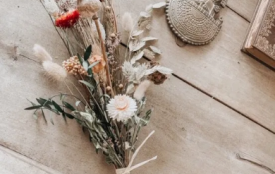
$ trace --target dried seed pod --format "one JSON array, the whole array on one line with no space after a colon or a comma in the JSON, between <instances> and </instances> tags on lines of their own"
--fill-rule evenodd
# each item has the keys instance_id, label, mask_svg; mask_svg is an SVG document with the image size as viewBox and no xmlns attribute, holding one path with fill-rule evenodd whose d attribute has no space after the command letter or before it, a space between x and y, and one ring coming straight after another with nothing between
<instances>
[{"instance_id":1,"label":"dried seed pod","mask_svg":"<svg viewBox=\"0 0 275 174\"><path fill-rule=\"evenodd\" d=\"M165 83L163 82L167 79L167 75L161 73L157 71L153 73L148 76L148 80L152 81L154 84L159 85L163 83Z\"/></svg>"},{"instance_id":2,"label":"dried seed pod","mask_svg":"<svg viewBox=\"0 0 275 174\"><path fill-rule=\"evenodd\" d=\"M66 70L69 73L75 75L88 75L87 71L82 67L77 56L74 56L66 60L62 63L62 65Z\"/></svg>"}]
</instances>

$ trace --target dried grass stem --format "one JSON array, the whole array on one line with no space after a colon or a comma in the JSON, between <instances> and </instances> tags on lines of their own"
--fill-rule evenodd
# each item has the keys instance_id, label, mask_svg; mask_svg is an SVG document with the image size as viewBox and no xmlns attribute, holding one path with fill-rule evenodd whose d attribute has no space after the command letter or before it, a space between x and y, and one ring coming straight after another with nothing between
<instances>
[{"instance_id":1,"label":"dried grass stem","mask_svg":"<svg viewBox=\"0 0 275 174\"><path fill-rule=\"evenodd\" d=\"M100 41L102 52L104 60L106 63L106 70L107 82L108 84L111 88L111 95L113 98L114 94L112 86L112 82L111 81L109 68L108 61L106 53L105 45L103 40L101 32L99 27L98 16L96 15L94 15L93 18L94 21L96 26Z\"/></svg>"}]
</instances>

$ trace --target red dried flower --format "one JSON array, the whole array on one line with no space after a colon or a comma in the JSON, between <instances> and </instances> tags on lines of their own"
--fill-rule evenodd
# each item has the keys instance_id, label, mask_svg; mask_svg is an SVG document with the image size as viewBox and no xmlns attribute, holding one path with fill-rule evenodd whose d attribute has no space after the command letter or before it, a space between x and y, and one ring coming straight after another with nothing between
<instances>
[{"instance_id":1,"label":"red dried flower","mask_svg":"<svg viewBox=\"0 0 275 174\"><path fill-rule=\"evenodd\" d=\"M76 23L79 18L80 14L79 14L78 10L72 10L74 11L70 11L62 15L56 19L55 24L58 27L64 28L68 28L72 26Z\"/></svg>"}]
</instances>

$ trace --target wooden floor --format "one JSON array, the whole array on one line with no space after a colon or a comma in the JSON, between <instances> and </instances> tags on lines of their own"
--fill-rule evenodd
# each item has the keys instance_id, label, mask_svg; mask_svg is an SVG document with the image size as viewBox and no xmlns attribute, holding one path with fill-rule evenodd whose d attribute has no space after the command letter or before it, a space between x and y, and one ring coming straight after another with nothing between
<instances>
[{"instance_id":1,"label":"wooden floor","mask_svg":"<svg viewBox=\"0 0 275 174\"><path fill-rule=\"evenodd\" d=\"M175 42L175 38L167 25L164 12L160 11L155 14L152 35L159 38L158 45L163 52L161 63L166 66L173 69L175 74L162 86L156 86L149 91L149 106L154 106L155 110L151 124L141 134L141 138L154 129L156 133L139 155L137 161L141 161L157 154L159 159L130 174L269 174L275 174L275 73L255 60L240 51L248 27L258 0L229 0L227 8L222 11L224 22L222 30L214 41L207 46L197 47L187 45L183 47L178 47ZM29 112L22 110L29 105L27 99L34 99L38 96L45 97L55 94L62 90L62 85L51 84L44 79L43 72L32 53L32 46L36 43L43 45L54 57L56 62L60 62L68 57L66 49L51 23L49 17L38 0L0 0L0 115L0 174L36 174L53 173L76 174L114 174L113 168L105 164L103 157L96 154L86 135L83 134L81 128L74 122L69 122L67 126L61 118L54 118L55 125L46 124L41 120L36 121ZM120 13L129 11L136 15L147 6L149 0L121 0L120 5ZM150 0L157 3L161 0ZM14 52L15 46L19 48Z\"/></svg>"}]
</instances>

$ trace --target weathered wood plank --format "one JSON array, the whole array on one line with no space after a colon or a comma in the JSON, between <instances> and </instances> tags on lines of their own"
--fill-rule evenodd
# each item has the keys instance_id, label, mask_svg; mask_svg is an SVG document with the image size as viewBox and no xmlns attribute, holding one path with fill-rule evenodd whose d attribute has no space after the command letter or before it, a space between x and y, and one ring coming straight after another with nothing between
<instances>
[{"instance_id":1,"label":"weathered wood plank","mask_svg":"<svg viewBox=\"0 0 275 174\"><path fill-rule=\"evenodd\" d=\"M184 171L187 173L205 173L209 174L214 172L228 174L237 172L255 174L261 173L263 169L237 159L235 154L248 154L252 159L258 159L265 165L274 169L275 142L274 135L212 99L195 90L191 87L172 77L164 86L152 88L148 94L150 97L148 102L149 106L154 106L155 112L150 127L146 128L142 133L141 140L150 130L155 129L157 133L142 151L139 155L137 162L151 157L156 154L160 157L158 160L133 173L180 173ZM5 108L1 114L2 119L0 126L1 135L0 140L0 144L3 145L53 169L62 173L89 173L92 171L99 174L112 173L112 168L106 165L101 157L96 155L89 141L87 136L84 136L81 130L76 124L71 122L66 126L61 118L55 120L55 126L49 125L45 125L41 119L37 124L30 116L30 112L21 112L28 103L21 103L14 105L14 101L18 100L16 91L15 95L9 97L8 102L1 98L1 103L7 102L2 108ZM35 83L27 83L35 87L35 95L43 95L44 92L50 93L48 88L44 87L37 90L40 86ZM25 91L22 97L28 97L34 94ZM23 79L27 81L24 74ZM35 81L40 78L36 78L32 80ZM21 89L14 88L18 91ZM13 108L9 109L12 104Z\"/></svg>"},{"instance_id":2,"label":"weathered wood plank","mask_svg":"<svg viewBox=\"0 0 275 174\"><path fill-rule=\"evenodd\" d=\"M228 3L228 7L230 8L240 15L246 19L246 20L251 21L255 10L258 2L260 0L229 0Z\"/></svg>"},{"instance_id":3,"label":"weathered wood plank","mask_svg":"<svg viewBox=\"0 0 275 174\"><path fill-rule=\"evenodd\" d=\"M24 173L35 174L33 173L42 174L50 174L48 173L55 174L60 174L60 173L40 164L35 161L31 160L30 159L26 157L16 153L12 151L1 146L0 147L0 168L1 174L20 174Z\"/></svg>"},{"instance_id":4,"label":"weathered wood plank","mask_svg":"<svg viewBox=\"0 0 275 174\"><path fill-rule=\"evenodd\" d=\"M274 72L250 57L240 51L240 49L244 41L249 23L232 11L227 8L223 10L221 15L224 19L223 28L215 40L208 45L199 47L195 46L187 45L181 48L175 42L175 37L170 30L167 24L163 10L159 10L155 15L153 22L153 28L150 34L159 38L158 45L163 52L161 62L167 66L173 69L176 75L229 106L274 132L275 132L275 120L274 116L275 110L274 104L275 98L275 93L274 89L275 83L275 76ZM132 1L125 1L121 6L121 11L129 11L136 15L149 3L145 0L135 1L135 6L131 5ZM161 0L155 0L151 2L158 2Z\"/></svg>"},{"instance_id":5,"label":"weathered wood plank","mask_svg":"<svg viewBox=\"0 0 275 174\"><path fill-rule=\"evenodd\" d=\"M31 52L31 46L39 40L56 58L59 62L68 55L60 39L51 25L46 13L37 1L30 2L26 0L16 1L5 1L4 7L10 11L2 9L0 25L3 26L4 31L0 32L1 45L0 54L0 73L1 77L0 94L1 109L0 114L1 119L0 126L0 144L59 172L68 174L72 173L84 173L109 174L113 172L113 168L105 164L102 156L97 156L87 137L82 132L80 127L76 123L69 121L67 126L59 116L55 121L55 125L47 125L41 120L35 121L31 116L30 112L26 112L22 109L30 104L25 99L32 99L38 96L46 97L58 93L64 86L46 83L41 75L42 71L38 64L27 58L19 56L17 61L13 60L12 48L8 46L17 43L22 54L32 59ZM275 153L275 140L274 135L211 98L205 95L179 80L173 77L167 83L150 89L148 105L156 109L150 126L141 133L141 139L154 128L156 133L139 155L137 162L151 157L156 154L160 157L156 161L132 173L171 173L175 174L190 173L204 173L208 174L217 173L229 174L234 173L242 173L257 174L267 172L263 169L245 161L236 158L236 153L246 154L246 158L257 161L275 171L274 157ZM15 13L18 3L21 9ZM15 23L15 18L19 18L20 22ZM160 42L168 45L167 42ZM167 49L168 53L173 52ZM166 60L165 64L170 65ZM185 68L195 68L186 66Z\"/></svg>"}]
</instances>

